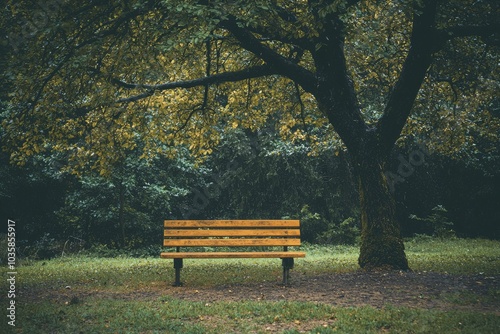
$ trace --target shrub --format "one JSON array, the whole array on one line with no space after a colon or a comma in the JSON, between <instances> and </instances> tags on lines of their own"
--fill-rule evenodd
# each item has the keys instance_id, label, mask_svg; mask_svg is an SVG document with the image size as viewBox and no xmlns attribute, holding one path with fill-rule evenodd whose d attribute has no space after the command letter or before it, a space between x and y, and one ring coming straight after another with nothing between
<instances>
[{"instance_id":1,"label":"shrub","mask_svg":"<svg viewBox=\"0 0 500 334\"><path fill-rule=\"evenodd\" d=\"M359 243L360 232L359 225L358 221L354 218L350 217L341 222L339 225L329 224L327 230L319 235L316 242L323 244L333 244L354 245Z\"/></svg>"},{"instance_id":2,"label":"shrub","mask_svg":"<svg viewBox=\"0 0 500 334\"><path fill-rule=\"evenodd\" d=\"M28 247L27 252L29 257L32 257L36 259L48 259L53 258L61 254L62 248L61 242L56 241L56 239L52 237L50 233L44 233L43 236L30 247Z\"/></svg>"},{"instance_id":3,"label":"shrub","mask_svg":"<svg viewBox=\"0 0 500 334\"><path fill-rule=\"evenodd\" d=\"M313 242L318 236L320 234L326 230L327 223L325 219L321 217L320 213L316 213L311 212L309 205L304 205L300 211L301 231L301 240L308 242Z\"/></svg>"},{"instance_id":4,"label":"shrub","mask_svg":"<svg viewBox=\"0 0 500 334\"><path fill-rule=\"evenodd\" d=\"M425 227L429 228L433 236L443 239L453 238L457 236L453 228L454 224L449 219L447 215L447 210L441 205L437 205L432 209L432 213L425 218L421 218L413 214L410 215L409 218L416 221L421 222L426 225Z\"/></svg>"}]
</instances>

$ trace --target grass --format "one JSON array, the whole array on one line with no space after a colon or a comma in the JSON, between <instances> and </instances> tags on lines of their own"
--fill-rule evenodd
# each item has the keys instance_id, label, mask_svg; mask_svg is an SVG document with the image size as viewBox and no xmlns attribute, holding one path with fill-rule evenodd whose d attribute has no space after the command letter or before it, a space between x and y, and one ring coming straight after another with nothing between
<instances>
[{"instance_id":1,"label":"grass","mask_svg":"<svg viewBox=\"0 0 500 334\"><path fill-rule=\"evenodd\" d=\"M17 297L16 328L7 327L5 319L0 322L0 333L253 333L297 333L301 332L324 333L500 333L500 318L498 314L469 311L442 311L427 309L354 307L346 308L317 303L248 301L240 302L196 302L177 299L167 295L160 295L136 300L132 298L114 298L113 293L129 292L153 286L163 286L172 261L155 258L97 258L89 256L72 256L44 261L25 261L20 263L17 272L16 288L26 293ZM406 242L407 257L413 270L461 275L500 275L500 241L455 239L451 240L427 239L416 239ZM182 277L189 277L190 286L201 287L250 282L263 282L281 275L280 263L275 259L219 260L187 260ZM309 275L352 272L357 269L358 247L305 245L306 259L298 259L294 270ZM476 300L476 295L464 293L447 296L450 302L458 304ZM29 291L50 291L54 296L45 300L23 299ZM66 291L66 287L82 296L91 292L93 297L72 299L68 302L56 297ZM7 301L4 294L0 299L1 309L5 310ZM491 292L490 297L497 300L500 295L500 289ZM0 290L7 291L7 282L1 279ZM6 268L2 268L2 277L7 277Z\"/></svg>"},{"instance_id":2,"label":"grass","mask_svg":"<svg viewBox=\"0 0 500 334\"><path fill-rule=\"evenodd\" d=\"M190 302L158 297L155 301L121 301L106 299L92 299L81 305L62 306L45 302L35 305L25 305L20 312L31 315L27 318L21 316L19 322L24 324L22 330L26 333L212 333L262 333L279 330L284 333L297 333L304 331L315 333L380 333L384 332L401 333L495 333L500 323L498 317L490 314L478 314L467 312L448 312L399 308L374 309L369 307L351 308L337 308L327 305L297 302L222 302L210 304L199 302Z\"/></svg>"},{"instance_id":3,"label":"grass","mask_svg":"<svg viewBox=\"0 0 500 334\"><path fill-rule=\"evenodd\" d=\"M427 238L422 240L414 239L406 242L407 255L409 262L411 268L416 271L430 271L453 274L480 274L491 275L500 273L500 245L499 241L485 240L457 239L442 240Z\"/></svg>"}]
</instances>

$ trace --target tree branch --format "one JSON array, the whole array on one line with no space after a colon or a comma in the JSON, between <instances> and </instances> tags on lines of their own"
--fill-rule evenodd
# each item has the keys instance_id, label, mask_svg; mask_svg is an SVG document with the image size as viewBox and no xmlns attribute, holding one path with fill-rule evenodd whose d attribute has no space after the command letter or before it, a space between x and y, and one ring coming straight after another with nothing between
<instances>
[{"instance_id":1,"label":"tree branch","mask_svg":"<svg viewBox=\"0 0 500 334\"><path fill-rule=\"evenodd\" d=\"M500 33L500 23L493 23L493 24L478 26L460 26L452 27L445 29L439 31L444 36L449 40L453 38L461 37L474 36L481 36L485 37Z\"/></svg>"},{"instance_id":2,"label":"tree branch","mask_svg":"<svg viewBox=\"0 0 500 334\"><path fill-rule=\"evenodd\" d=\"M440 50L449 39L471 36L493 36L500 31L500 24L496 23L479 26L457 26L439 30L435 29L436 1L432 0L424 0L422 8L415 9L410 49L399 78L391 93L383 115L378 123L379 137L384 150L388 154L401 132L410 114L414 102L432 60L432 54Z\"/></svg>"},{"instance_id":3,"label":"tree branch","mask_svg":"<svg viewBox=\"0 0 500 334\"><path fill-rule=\"evenodd\" d=\"M267 40L280 42L282 43L300 47L304 49L310 49L314 47L314 45L309 38L294 38L285 36L269 30L262 27L248 27L248 31L265 37Z\"/></svg>"},{"instance_id":4,"label":"tree branch","mask_svg":"<svg viewBox=\"0 0 500 334\"><path fill-rule=\"evenodd\" d=\"M306 37L300 38L295 37L291 37L292 33L283 34L276 29L270 29L260 25L257 26L253 26L247 27L248 31L264 36L268 39L273 41L277 41L299 47L305 49L309 49L314 47L314 43L312 43L311 39ZM299 26L298 20L294 13L287 10L281 6L277 5L274 9L278 17L284 22L290 24L295 28L299 29L303 33L307 36L310 32L309 29ZM274 28L281 26L277 24Z\"/></svg>"},{"instance_id":5,"label":"tree branch","mask_svg":"<svg viewBox=\"0 0 500 334\"><path fill-rule=\"evenodd\" d=\"M437 49L441 49L445 44L448 41L455 38L467 37L471 36L490 37L496 38L496 43L498 43L500 32L500 23L493 23L485 25L463 26L459 26L451 27L446 29L438 30L439 40L440 43L437 45Z\"/></svg>"},{"instance_id":6,"label":"tree branch","mask_svg":"<svg viewBox=\"0 0 500 334\"><path fill-rule=\"evenodd\" d=\"M432 61L432 54L435 49L436 40L435 35L436 0L424 0L421 7L416 1L416 7L414 11L413 27L410 44L410 49L404 63L399 77L391 92L383 115L378 122L377 126L378 136L381 145L382 153L388 155L399 136L410 114L416 97L419 91L427 71Z\"/></svg>"},{"instance_id":7,"label":"tree branch","mask_svg":"<svg viewBox=\"0 0 500 334\"><path fill-rule=\"evenodd\" d=\"M311 93L315 91L317 86L317 81L315 75L311 72L286 58L262 43L249 31L241 27L235 17L231 17L224 21L220 22L220 27L229 31L239 42L243 48L253 53L259 58L266 62L270 66L277 71L277 73L289 78L294 81L300 84L304 90Z\"/></svg>"},{"instance_id":8,"label":"tree branch","mask_svg":"<svg viewBox=\"0 0 500 334\"><path fill-rule=\"evenodd\" d=\"M318 47L311 51L315 66L318 83L317 94L314 94L319 108L326 116L350 152L358 152L366 137L368 128L363 118L346 60L344 47L345 35L345 25L337 13L330 13L323 18L319 13L320 7L311 8L315 19L322 22L318 37L315 41Z\"/></svg>"},{"instance_id":9,"label":"tree branch","mask_svg":"<svg viewBox=\"0 0 500 334\"><path fill-rule=\"evenodd\" d=\"M148 97L154 94L155 91L159 91L170 90L178 88L192 88L196 87L229 82L235 82L266 76L280 74L277 70L268 65L263 65L261 66L256 66L238 71L221 73L190 80L184 80L171 82L157 85L139 84L129 83L115 78L111 79L112 83L122 88L129 89L144 89L146 92L116 101L118 103L125 103L134 102Z\"/></svg>"}]
</instances>

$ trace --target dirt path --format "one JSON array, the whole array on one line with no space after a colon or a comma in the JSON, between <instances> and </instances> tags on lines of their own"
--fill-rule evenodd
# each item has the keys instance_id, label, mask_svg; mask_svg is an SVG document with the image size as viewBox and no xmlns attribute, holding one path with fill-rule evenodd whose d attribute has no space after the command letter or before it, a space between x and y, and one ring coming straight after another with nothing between
<instances>
[{"instance_id":1,"label":"dirt path","mask_svg":"<svg viewBox=\"0 0 500 334\"><path fill-rule=\"evenodd\" d=\"M435 273L403 272L360 272L337 274L328 274L313 276L292 272L291 287L281 287L278 281L268 282L236 284L222 284L212 287L197 287L193 286L173 287L162 281L129 292L91 291L76 287L54 291L31 291L31 296L43 297L67 303L76 300L82 301L90 297L121 299L139 299L154 300L163 296L169 296L180 299L207 303L248 300L261 301L302 301L324 303L342 307L371 306L378 308L390 305L416 308L450 310L470 310L500 314L500 276L475 275L471 276L459 276Z\"/></svg>"},{"instance_id":2,"label":"dirt path","mask_svg":"<svg viewBox=\"0 0 500 334\"><path fill-rule=\"evenodd\" d=\"M376 272L369 273L360 271L353 273L308 276L292 273L292 286L284 288L275 282L266 282L259 284L220 285L214 288L169 287L161 293L182 299L209 302L214 302L222 300L232 301L247 300L261 300L276 301L280 300L301 301L324 303L345 307L356 306L372 306L378 308L389 305L421 308L456 309L472 309L480 311L500 313L500 276L455 276L443 274L431 273L397 272L382 273Z\"/></svg>"}]
</instances>

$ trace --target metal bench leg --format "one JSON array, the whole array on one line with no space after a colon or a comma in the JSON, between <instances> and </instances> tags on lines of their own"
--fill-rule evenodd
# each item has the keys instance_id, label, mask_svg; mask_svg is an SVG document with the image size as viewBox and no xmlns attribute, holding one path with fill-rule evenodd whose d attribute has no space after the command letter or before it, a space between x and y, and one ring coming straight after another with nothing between
<instances>
[{"instance_id":1,"label":"metal bench leg","mask_svg":"<svg viewBox=\"0 0 500 334\"><path fill-rule=\"evenodd\" d=\"M288 285L289 271L291 269L294 267L294 258L282 258L283 274L283 285L286 286Z\"/></svg>"},{"instance_id":2,"label":"metal bench leg","mask_svg":"<svg viewBox=\"0 0 500 334\"><path fill-rule=\"evenodd\" d=\"M182 286L182 284L180 281L180 271L183 267L183 259L181 258L174 258L175 277L175 281L173 285L174 286Z\"/></svg>"}]
</instances>

